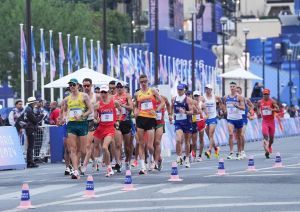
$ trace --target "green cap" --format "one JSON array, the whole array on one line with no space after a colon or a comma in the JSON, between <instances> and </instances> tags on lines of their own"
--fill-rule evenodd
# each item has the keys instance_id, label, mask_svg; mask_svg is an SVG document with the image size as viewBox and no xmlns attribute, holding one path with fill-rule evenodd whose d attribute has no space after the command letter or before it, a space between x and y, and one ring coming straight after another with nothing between
<instances>
[{"instance_id":1,"label":"green cap","mask_svg":"<svg viewBox=\"0 0 300 212\"><path fill-rule=\"evenodd\" d=\"M69 85L71 83L78 84L78 80L74 78L72 79L70 79L68 83Z\"/></svg>"}]
</instances>

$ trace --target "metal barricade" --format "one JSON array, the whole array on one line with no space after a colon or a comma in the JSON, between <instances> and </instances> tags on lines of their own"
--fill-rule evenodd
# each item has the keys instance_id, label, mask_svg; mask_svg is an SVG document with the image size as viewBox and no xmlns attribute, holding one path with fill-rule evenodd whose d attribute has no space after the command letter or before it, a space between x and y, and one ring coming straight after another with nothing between
<instances>
[{"instance_id":1,"label":"metal barricade","mask_svg":"<svg viewBox=\"0 0 300 212\"><path fill-rule=\"evenodd\" d=\"M45 125L44 126L40 126L35 134L35 138L34 153L34 159L36 160L40 160L44 162L48 162L48 160L50 157L50 135L49 126Z\"/></svg>"}]
</instances>

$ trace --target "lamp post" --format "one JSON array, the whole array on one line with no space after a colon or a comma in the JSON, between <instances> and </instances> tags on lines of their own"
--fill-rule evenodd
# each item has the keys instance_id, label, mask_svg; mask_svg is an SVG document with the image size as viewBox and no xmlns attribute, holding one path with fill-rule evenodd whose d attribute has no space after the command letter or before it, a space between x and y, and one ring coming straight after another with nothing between
<instances>
[{"instance_id":1,"label":"lamp post","mask_svg":"<svg viewBox=\"0 0 300 212\"><path fill-rule=\"evenodd\" d=\"M27 41L26 39L27 45L27 74L26 87L26 91L27 97L33 96L33 85L32 66L32 61L31 42L31 0L26 0L26 33Z\"/></svg>"},{"instance_id":2,"label":"lamp post","mask_svg":"<svg viewBox=\"0 0 300 212\"><path fill-rule=\"evenodd\" d=\"M154 35L155 33L154 40L154 49L155 65L155 84L158 85L159 81L158 76L159 64L158 59L159 61L158 44L158 38L159 22L158 18L159 18L158 12L159 12L158 4L158 0L155 0L155 30Z\"/></svg>"},{"instance_id":3,"label":"lamp post","mask_svg":"<svg viewBox=\"0 0 300 212\"><path fill-rule=\"evenodd\" d=\"M277 99L279 103L280 101L280 60L279 62L280 58L281 43L280 45L280 43L276 43L275 46L276 51L277 49Z\"/></svg>"},{"instance_id":4,"label":"lamp post","mask_svg":"<svg viewBox=\"0 0 300 212\"><path fill-rule=\"evenodd\" d=\"M224 75L225 71L225 26L228 20L226 17L221 17L220 21L222 25L222 72ZM225 80L226 79L222 78L222 96L225 96Z\"/></svg>"},{"instance_id":5,"label":"lamp post","mask_svg":"<svg viewBox=\"0 0 300 212\"><path fill-rule=\"evenodd\" d=\"M289 87L289 91L290 107L292 104L292 89L293 85L292 78L292 72L291 65L292 55L293 51L290 49L288 49L287 52L289 64L289 81L288 85Z\"/></svg>"},{"instance_id":6,"label":"lamp post","mask_svg":"<svg viewBox=\"0 0 300 212\"><path fill-rule=\"evenodd\" d=\"M191 51L192 50L191 54L192 58L191 57L192 61L192 74L191 72L192 76L192 89L194 92L195 88L195 48L194 33L195 29L194 31L194 22L195 24L194 19L195 15L194 14L196 13L192 13L192 22L191 20L192 26L192 30L191 41L192 47Z\"/></svg>"},{"instance_id":7,"label":"lamp post","mask_svg":"<svg viewBox=\"0 0 300 212\"><path fill-rule=\"evenodd\" d=\"M103 45L102 49L103 53L103 74L107 74L107 34L106 29L107 31L106 22L106 0L103 0L103 27L102 25L103 31L103 40L102 45Z\"/></svg>"},{"instance_id":8,"label":"lamp post","mask_svg":"<svg viewBox=\"0 0 300 212\"><path fill-rule=\"evenodd\" d=\"M245 36L245 51L244 49L245 57L245 68L246 72L248 70L247 63L247 36L250 31L249 29L245 28L244 27L243 32ZM247 97L247 86L248 88L247 84L247 80L245 80L245 84L244 88L245 92L245 97Z\"/></svg>"},{"instance_id":9,"label":"lamp post","mask_svg":"<svg viewBox=\"0 0 300 212\"><path fill-rule=\"evenodd\" d=\"M262 72L263 84L264 89L265 87L265 46L266 38L264 37L261 38L262 48Z\"/></svg>"},{"instance_id":10,"label":"lamp post","mask_svg":"<svg viewBox=\"0 0 300 212\"><path fill-rule=\"evenodd\" d=\"M299 87L298 85L299 89L298 88L299 91L299 100L300 98L300 55L297 55L297 59L299 66Z\"/></svg>"}]
</instances>

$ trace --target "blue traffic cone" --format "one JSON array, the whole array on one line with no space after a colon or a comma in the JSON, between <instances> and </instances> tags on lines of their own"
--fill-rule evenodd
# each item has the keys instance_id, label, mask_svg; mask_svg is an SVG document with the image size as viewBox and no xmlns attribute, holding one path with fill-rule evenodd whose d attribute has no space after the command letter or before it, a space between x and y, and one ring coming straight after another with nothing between
<instances>
[{"instance_id":1,"label":"blue traffic cone","mask_svg":"<svg viewBox=\"0 0 300 212\"><path fill-rule=\"evenodd\" d=\"M94 184L93 178L92 175L88 175L86 184L86 188L85 192L84 197L88 198L92 198L95 197Z\"/></svg>"},{"instance_id":2,"label":"blue traffic cone","mask_svg":"<svg viewBox=\"0 0 300 212\"><path fill-rule=\"evenodd\" d=\"M248 166L247 171L256 171L254 163L254 157L252 156L250 156L248 162Z\"/></svg>"},{"instance_id":3,"label":"blue traffic cone","mask_svg":"<svg viewBox=\"0 0 300 212\"><path fill-rule=\"evenodd\" d=\"M222 158L220 158L219 161L217 175L221 176L222 175L226 175L224 163L224 159Z\"/></svg>"},{"instance_id":4,"label":"blue traffic cone","mask_svg":"<svg viewBox=\"0 0 300 212\"><path fill-rule=\"evenodd\" d=\"M25 182L22 186L22 192L20 205L16 208L22 209L25 209L34 208L31 204L29 189L29 185L26 183Z\"/></svg>"},{"instance_id":5,"label":"blue traffic cone","mask_svg":"<svg viewBox=\"0 0 300 212\"><path fill-rule=\"evenodd\" d=\"M274 166L272 167L277 168L282 168L283 166L281 158L279 151L276 155L275 162Z\"/></svg>"},{"instance_id":6,"label":"blue traffic cone","mask_svg":"<svg viewBox=\"0 0 300 212\"><path fill-rule=\"evenodd\" d=\"M181 181L184 179L180 179L178 173L177 162L173 162L172 164L172 168L171 172L170 179L168 179L168 181L179 182L177 181Z\"/></svg>"}]
</instances>

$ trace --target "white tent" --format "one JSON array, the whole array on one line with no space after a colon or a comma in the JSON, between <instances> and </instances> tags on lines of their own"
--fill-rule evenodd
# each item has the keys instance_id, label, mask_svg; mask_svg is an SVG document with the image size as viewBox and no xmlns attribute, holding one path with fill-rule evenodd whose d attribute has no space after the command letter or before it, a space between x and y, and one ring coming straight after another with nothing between
<instances>
[{"instance_id":1,"label":"white tent","mask_svg":"<svg viewBox=\"0 0 300 212\"><path fill-rule=\"evenodd\" d=\"M61 78L50 83L45 85L44 88L59 88L68 87L68 83L70 79L74 78L78 80L79 83L83 83L82 82L84 78L88 78L92 79L93 84L96 85L108 84L112 80L124 83L124 82L112 77L102 74L91 69L86 68L82 68L68 75Z\"/></svg>"},{"instance_id":2,"label":"white tent","mask_svg":"<svg viewBox=\"0 0 300 212\"><path fill-rule=\"evenodd\" d=\"M261 80L263 79L254 74L249 71L245 71L244 69L238 68L236 69L235 69L231 71L227 72L223 74L218 75L223 78L235 79L250 80Z\"/></svg>"}]
</instances>

